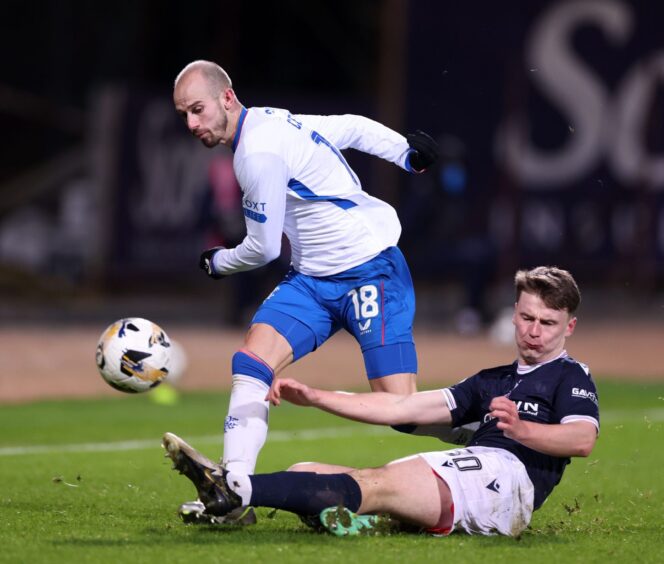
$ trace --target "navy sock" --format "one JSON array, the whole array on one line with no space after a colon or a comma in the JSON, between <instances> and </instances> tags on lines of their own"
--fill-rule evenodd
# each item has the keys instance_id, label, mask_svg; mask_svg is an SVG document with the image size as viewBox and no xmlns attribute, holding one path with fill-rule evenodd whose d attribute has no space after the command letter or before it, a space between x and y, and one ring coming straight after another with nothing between
<instances>
[{"instance_id":1,"label":"navy sock","mask_svg":"<svg viewBox=\"0 0 664 564\"><path fill-rule=\"evenodd\" d=\"M252 486L250 505L268 507L286 510L302 515L318 515L324 508L342 505L355 513L360 507L362 496L359 484L349 474L319 474L312 472L288 472L284 471L270 474L259 474L249 476Z\"/></svg>"}]
</instances>

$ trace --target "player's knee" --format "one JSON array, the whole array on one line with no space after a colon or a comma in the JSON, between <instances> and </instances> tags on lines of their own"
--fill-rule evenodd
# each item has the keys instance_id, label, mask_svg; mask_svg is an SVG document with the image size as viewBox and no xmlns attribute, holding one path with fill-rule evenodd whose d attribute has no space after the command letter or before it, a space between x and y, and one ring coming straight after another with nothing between
<instances>
[{"instance_id":1,"label":"player's knee","mask_svg":"<svg viewBox=\"0 0 664 564\"><path fill-rule=\"evenodd\" d=\"M232 358L232 372L234 376L243 375L251 377L261 381L270 387L274 377L274 371L269 365L248 350L240 350L235 353Z\"/></svg>"},{"instance_id":2,"label":"player's knee","mask_svg":"<svg viewBox=\"0 0 664 564\"><path fill-rule=\"evenodd\" d=\"M283 338L292 352L292 361L296 361L317 348L318 344L316 334L309 325L294 317L271 308L260 307L252 322L252 332L258 325L267 325L281 341Z\"/></svg>"},{"instance_id":3,"label":"player's knee","mask_svg":"<svg viewBox=\"0 0 664 564\"><path fill-rule=\"evenodd\" d=\"M402 395L409 395L417 392L416 379L416 375L413 373L398 373L376 378L371 378L369 381L372 392L385 392Z\"/></svg>"},{"instance_id":4,"label":"player's knee","mask_svg":"<svg viewBox=\"0 0 664 564\"><path fill-rule=\"evenodd\" d=\"M310 462L300 462L294 464L287 469L287 471L292 472L311 472L315 470L316 463Z\"/></svg>"}]
</instances>

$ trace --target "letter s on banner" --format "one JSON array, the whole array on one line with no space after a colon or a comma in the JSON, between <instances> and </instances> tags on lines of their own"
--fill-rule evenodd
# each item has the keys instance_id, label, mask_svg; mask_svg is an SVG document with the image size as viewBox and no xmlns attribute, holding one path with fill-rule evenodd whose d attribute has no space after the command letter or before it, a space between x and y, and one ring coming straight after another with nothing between
<instances>
[{"instance_id":1,"label":"letter s on banner","mask_svg":"<svg viewBox=\"0 0 664 564\"><path fill-rule=\"evenodd\" d=\"M628 184L637 183L655 188L664 189L664 158L648 155L646 148L646 138L649 125L648 120L652 117L649 111L653 106L659 84L664 83L664 52L658 52L646 61L638 64L631 70L620 85L614 101L614 115L615 131L613 136L608 136L614 140L608 147L610 158L608 162L617 178Z\"/></svg>"},{"instance_id":2,"label":"letter s on banner","mask_svg":"<svg viewBox=\"0 0 664 564\"><path fill-rule=\"evenodd\" d=\"M498 148L506 165L516 177L530 188L542 188L567 183L587 172L597 163L604 150L603 144L607 127L610 96L600 79L591 69L581 63L572 50L572 34L580 24L596 24L613 43L624 42L632 29L632 15L627 5L614 0L601 1L560 2L543 15L533 28L526 50L527 64L532 78L544 95L554 103L574 130L565 147L558 151L541 151L530 144L526 116L509 116L498 133Z\"/></svg>"}]
</instances>

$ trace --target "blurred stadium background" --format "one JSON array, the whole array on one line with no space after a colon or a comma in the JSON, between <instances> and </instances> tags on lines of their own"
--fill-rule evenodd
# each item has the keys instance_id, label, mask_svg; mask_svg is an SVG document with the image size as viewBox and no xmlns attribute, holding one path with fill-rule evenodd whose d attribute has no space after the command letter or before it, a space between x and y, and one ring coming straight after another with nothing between
<instances>
[{"instance_id":1,"label":"blurred stadium background","mask_svg":"<svg viewBox=\"0 0 664 564\"><path fill-rule=\"evenodd\" d=\"M10 0L4 3L1 27L0 122L4 139L0 160L0 399L16 399L17 375L27 382L33 369L43 378L62 358L61 376L82 360L63 343L72 343L91 359L97 335L116 318L132 315L152 318L173 335L171 328L207 328L213 336L244 327L253 311L285 272L288 254L270 267L213 283L197 269L199 251L214 244L235 245L245 230L228 150L207 150L189 136L173 109L170 96L175 75L189 61L203 57L220 63L232 76L238 97L247 106L283 106L295 113L361 113L404 133L420 127L440 140L442 159L428 175L409 176L388 164L357 153L347 155L367 190L397 207L403 224L402 247L411 265L418 297L417 328L447 335L454 350L492 350L490 344L463 349L464 339L494 335L512 298L511 276L516 268L553 263L573 271L584 291L583 317L613 332L611 339L598 335L599 358L629 358L636 375L664 376L647 364L664 337L664 47L662 3L621 0L441 2L434 0L344 0L336 2L190 2L185 4ZM208 364L220 361L212 338L203 356ZM633 338L638 349L629 350L617 327ZM202 342L183 329L188 349Z\"/></svg>"}]
</instances>

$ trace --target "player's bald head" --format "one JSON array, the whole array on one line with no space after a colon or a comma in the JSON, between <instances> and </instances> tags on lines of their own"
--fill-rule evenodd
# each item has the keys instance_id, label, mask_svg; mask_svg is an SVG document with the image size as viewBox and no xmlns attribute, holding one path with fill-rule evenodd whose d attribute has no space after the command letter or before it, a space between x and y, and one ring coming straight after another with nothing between
<instances>
[{"instance_id":1,"label":"player's bald head","mask_svg":"<svg viewBox=\"0 0 664 564\"><path fill-rule=\"evenodd\" d=\"M182 81L195 76L200 76L205 82L209 92L212 97L218 97L222 91L228 88L232 88L232 83L230 78L226 71L217 64L213 62L204 60L198 60L190 63L183 68L177 76L174 82L174 91Z\"/></svg>"}]
</instances>

